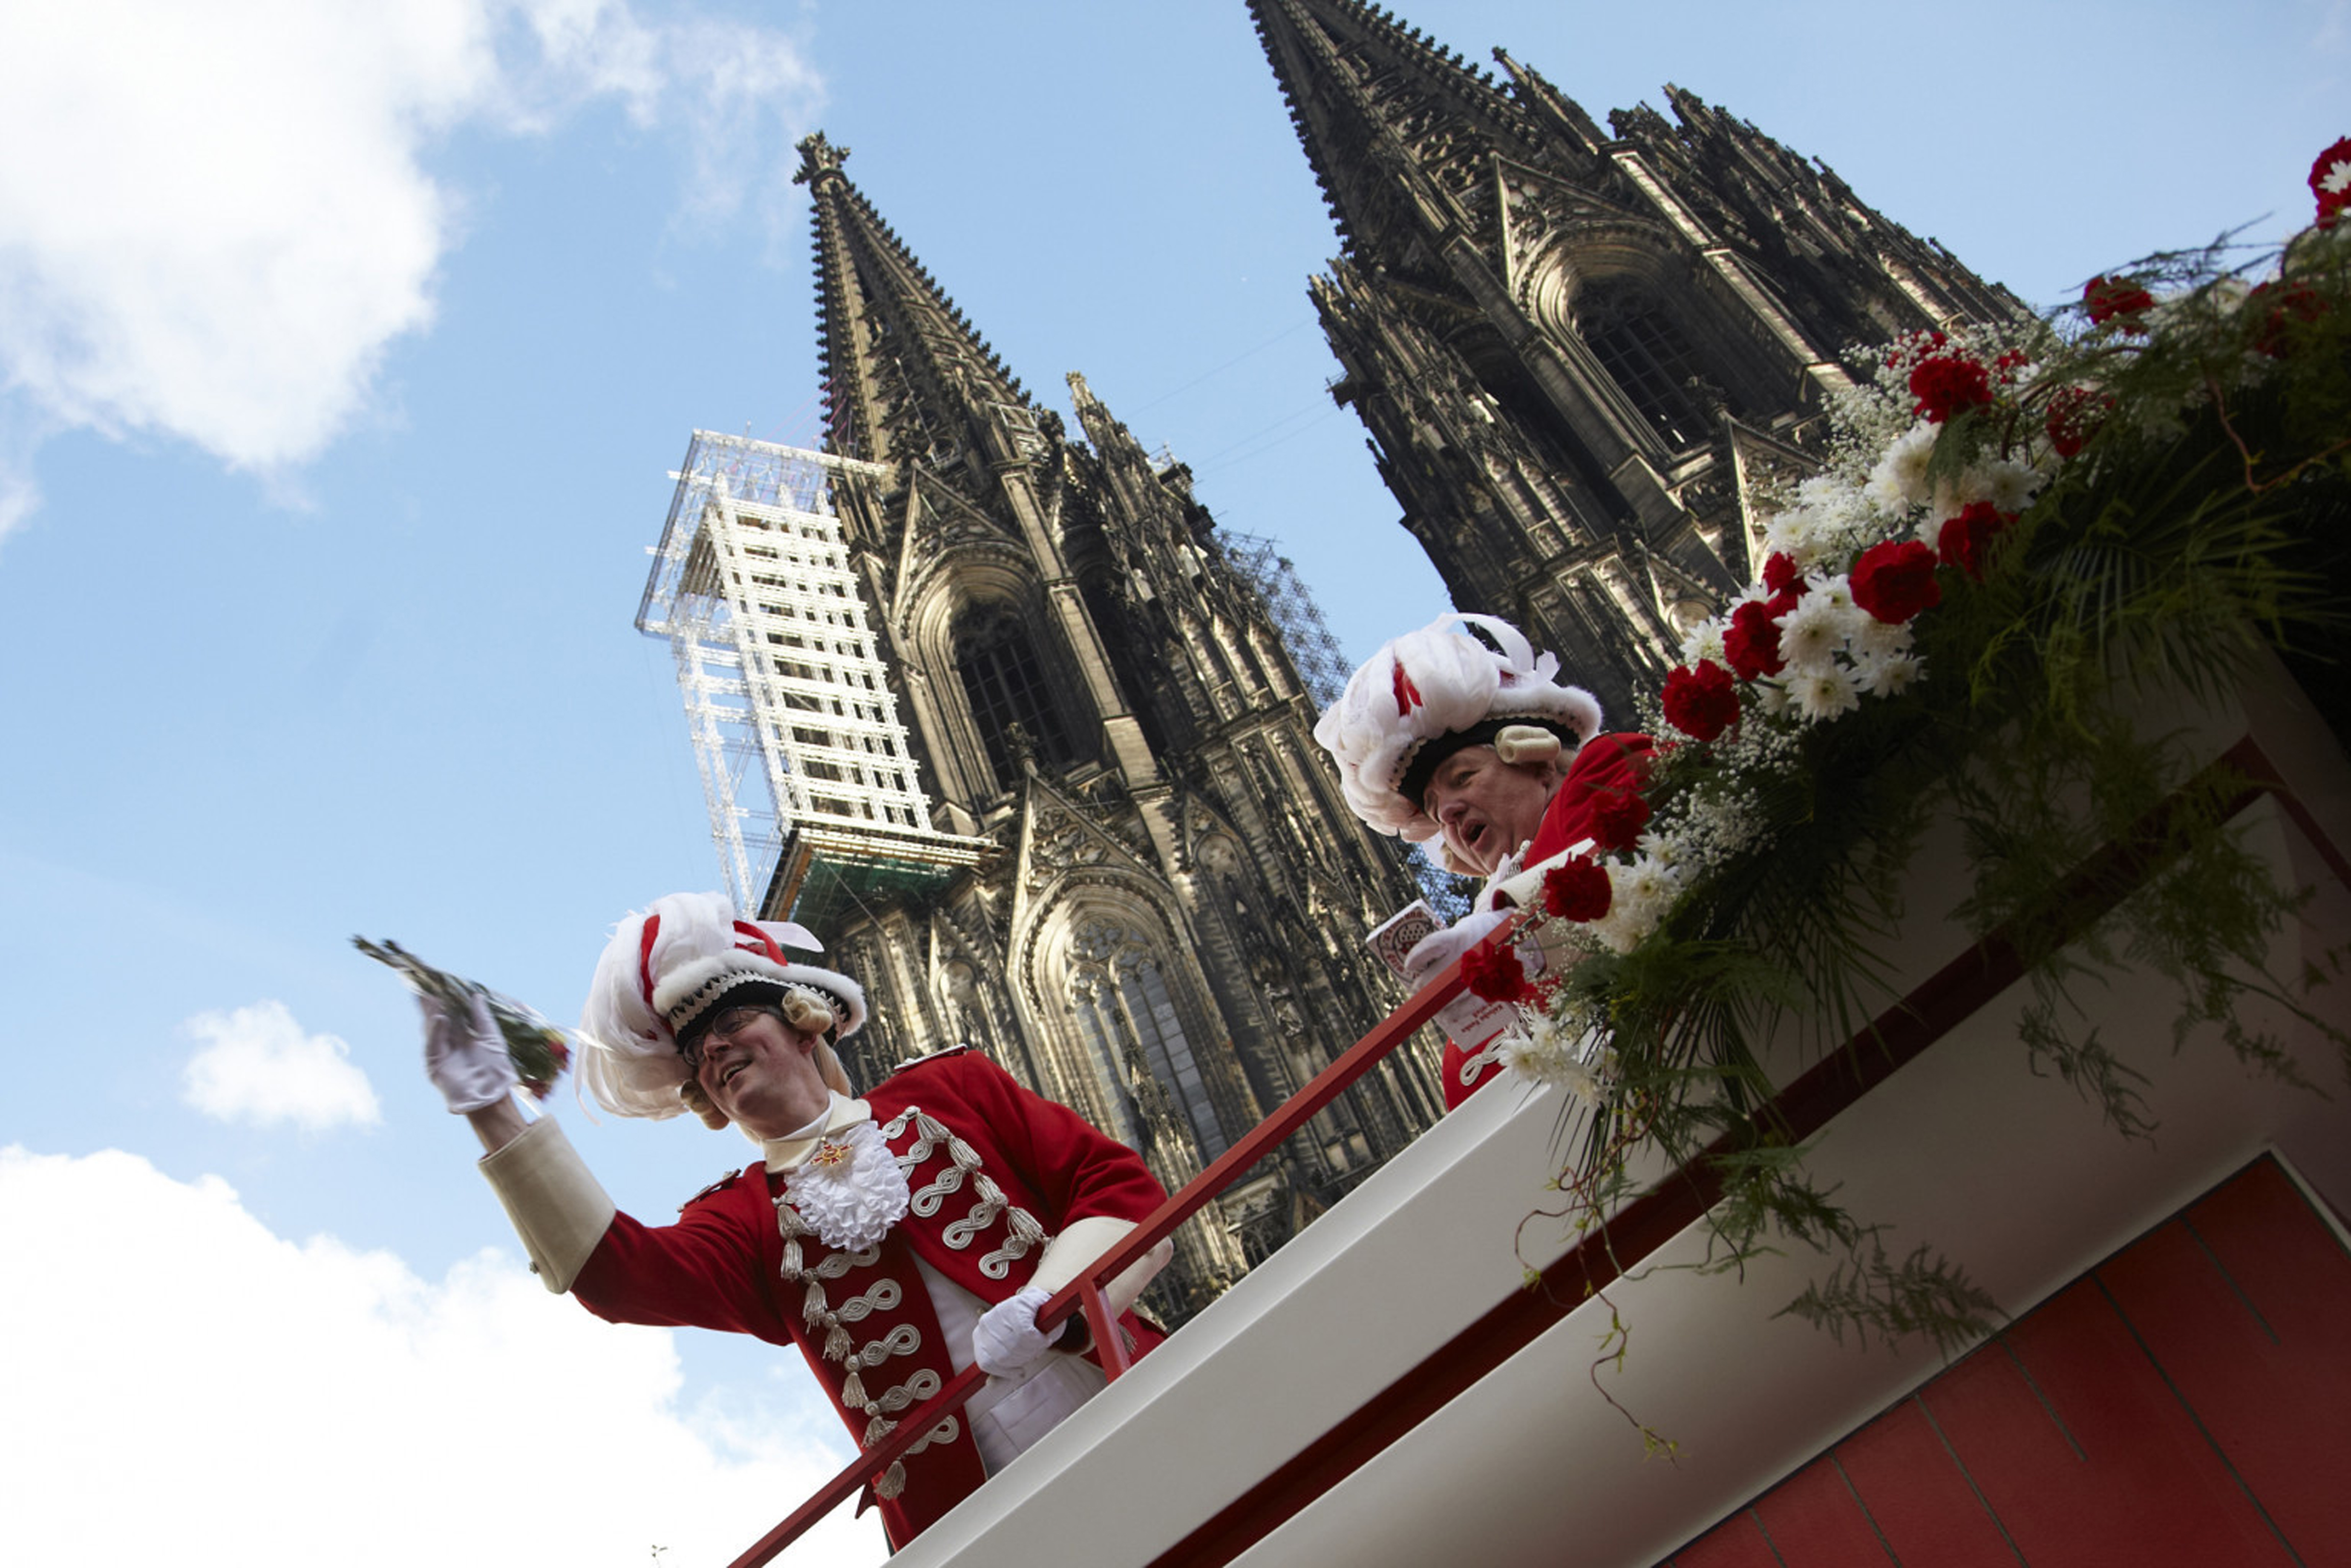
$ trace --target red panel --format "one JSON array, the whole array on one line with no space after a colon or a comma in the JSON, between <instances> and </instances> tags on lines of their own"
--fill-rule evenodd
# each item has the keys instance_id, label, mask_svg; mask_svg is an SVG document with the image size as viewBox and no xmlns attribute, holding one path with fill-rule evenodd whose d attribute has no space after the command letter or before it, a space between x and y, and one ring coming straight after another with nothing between
<instances>
[{"instance_id":1,"label":"red panel","mask_svg":"<svg viewBox=\"0 0 2351 1568\"><path fill-rule=\"evenodd\" d=\"M2273 1161L2262 1160L2189 1211L2190 1225L2168 1224L2101 1269L2100 1276L2155 1359L2308 1568L2351 1568L2351 1260Z\"/></svg>"},{"instance_id":2,"label":"red panel","mask_svg":"<svg viewBox=\"0 0 2351 1568\"><path fill-rule=\"evenodd\" d=\"M2047 1401L2046 1409L2016 1365L1991 1346L1932 1385L1921 1396L2025 1560L2034 1565L2129 1563L2135 1568L2287 1565L2291 1560L2095 1283L2085 1281L2070 1287L2008 1331L2007 1341Z\"/></svg>"},{"instance_id":3,"label":"red panel","mask_svg":"<svg viewBox=\"0 0 2351 1568\"><path fill-rule=\"evenodd\" d=\"M1917 1401L1906 1399L1838 1445L1834 1451L1886 1541L1904 1568L1982 1568L1986 1564L2015 1563L2015 1555ZM1947 1377L1965 1371L1977 1355Z\"/></svg>"},{"instance_id":4,"label":"red panel","mask_svg":"<svg viewBox=\"0 0 2351 1568\"><path fill-rule=\"evenodd\" d=\"M1859 1568L1865 1564L1886 1566L1890 1561L1876 1530L1834 1464L1826 1458L1813 1461L1757 1501L1754 1510L1785 1568Z\"/></svg>"},{"instance_id":5,"label":"red panel","mask_svg":"<svg viewBox=\"0 0 2351 1568\"><path fill-rule=\"evenodd\" d=\"M1771 1549L1750 1511L1743 1509L1680 1550L1668 1561L1673 1568L1779 1568Z\"/></svg>"}]
</instances>

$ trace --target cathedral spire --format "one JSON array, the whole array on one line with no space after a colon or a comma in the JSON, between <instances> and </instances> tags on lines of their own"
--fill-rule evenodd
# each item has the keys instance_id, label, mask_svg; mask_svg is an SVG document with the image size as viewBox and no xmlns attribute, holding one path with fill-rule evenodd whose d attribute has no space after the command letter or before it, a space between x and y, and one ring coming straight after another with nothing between
<instances>
[{"instance_id":1,"label":"cathedral spire","mask_svg":"<svg viewBox=\"0 0 2351 1568\"><path fill-rule=\"evenodd\" d=\"M828 402L827 446L835 453L885 464L924 458L944 467L967 450L987 451L987 433L1002 424L1033 432L1035 413L1019 383L841 169L851 149L831 143L820 131L798 143L802 163L793 181L810 186L813 204L821 363Z\"/></svg>"},{"instance_id":2,"label":"cathedral spire","mask_svg":"<svg viewBox=\"0 0 2351 1568\"><path fill-rule=\"evenodd\" d=\"M1249 0L1257 30L1350 255L1360 260L1410 271L1425 270L1436 248L1457 237L1490 245L1499 215L1494 155L1531 162L1542 159L1546 141L1541 122L1488 74L1364 0Z\"/></svg>"}]
</instances>

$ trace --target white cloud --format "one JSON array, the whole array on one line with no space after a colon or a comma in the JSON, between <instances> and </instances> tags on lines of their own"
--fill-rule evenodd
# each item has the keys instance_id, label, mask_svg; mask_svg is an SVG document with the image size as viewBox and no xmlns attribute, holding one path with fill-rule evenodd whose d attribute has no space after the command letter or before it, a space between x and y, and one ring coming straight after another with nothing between
<instances>
[{"instance_id":1,"label":"white cloud","mask_svg":"<svg viewBox=\"0 0 2351 1568\"><path fill-rule=\"evenodd\" d=\"M30 503L8 445L27 431L81 426L118 436L152 431L188 440L236 467L269 473L315 455L362 411L387 345L432 323L434 275L457 237L459 203L421 160L460 126L544 134L590 100L617 98L640 125L676 121L686 142L686 211L728 214L751 185L780 181L783 150L820 96L820 82L788 34L692 17L649 25L621 0L76 0L76 5L12 7L0 74L0 435L21 433L0 447L0 528Z\"/></svg>"},{"instance_id":2,"label":"white cloud","mask_svg":"<svg viewBox=\"0 0 2351 1568\"><path fill-rule=\"evenodd\" d=\"M207 1043L189 1061L183 1073L183 1095L189 1104L218 1120L266 1126L290 1122L308 1131L321 1131L343 1124L373 1124L381 1121L379 1101L365 1072L350 1060L347 1042L332 1035L307 1035L284 1003L268 1000L231 1011L201 1013L188 1019L184 1029Z\"/></svg>"},{"instance_id":3,"label":"white cloud","mask_svg":"<svg viewBox=\"0 0 2351 1568\"><path fill-rule=\"evenodd\" d=\"M515 1563L642 1568L657 1544L674 1563L726 1563L837 1468L795 1428L818 1410L745 1425L680 1408L678 1360L667 1331L616 1328L547 1294L514 1259L487 1252L427 1281L390 1253L354 1251L329 1237L297 1244L268 1232L216 1176L182 1184L120 1151L69 1159L0 1149L0 1246L10 1260L0 1297L0 1562L106 1565L168 1562L186 1568ZM857 1568L883 1557L878 1528L842 1511L821 1525L795 1557Z\"/></svg>"}]
</instances>

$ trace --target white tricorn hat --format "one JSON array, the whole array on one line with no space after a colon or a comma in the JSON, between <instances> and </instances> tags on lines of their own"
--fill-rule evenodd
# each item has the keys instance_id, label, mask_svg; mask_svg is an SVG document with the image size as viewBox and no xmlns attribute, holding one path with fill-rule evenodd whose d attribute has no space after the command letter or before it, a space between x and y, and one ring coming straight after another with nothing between
<instances>
[{"instance_id":1,"label":"white tricorn hat","mask_svg":"<svg viewBox=\"0 0 2351 1568\"><path fill-rule=\"evenodd\" d=\"M834 1040L845 1040L861 1029L867 1016L864 994L857 983L838 972L789 960L785 946L822 951L817 937L795 923L742 921L726 896L715 893L670 894L621 921L598 964L580 1023L588 1046L580 1066L580 1080L600 1104L617 1114L665 1119L687 1108L679 1092L694 1073L684 1052L727 1006L776 1000L790 990L812 994L829 1007L836 1021ZM850 1093L848 1080L829 1045L819 1046L818 1063L832 1088Z\"/></svg>"},{"instance_id":2,"label":"white tricorn hat","mask_svg":"<svg viewBox=\"0 0 2351 1568\"><path fill-rule=\"evenodd\" d=\"M1532 725L1578 747L1600 730L1600 706L1586 690L1557 682L1559 661L1553 653L1535 653L1528 639L1510 623L1491 616L1454 613L1391 641L1353 675L1343 695L1319 718L1313 736L1339 764L1346 803L1373 828L1417 842L1437 837L1440 828L1423 810L1420 796L1438 762L1468 745L1492 744L1505 728ZM1464 628L1484 632L1487 642Z\"/></svg>"}]
</instances>

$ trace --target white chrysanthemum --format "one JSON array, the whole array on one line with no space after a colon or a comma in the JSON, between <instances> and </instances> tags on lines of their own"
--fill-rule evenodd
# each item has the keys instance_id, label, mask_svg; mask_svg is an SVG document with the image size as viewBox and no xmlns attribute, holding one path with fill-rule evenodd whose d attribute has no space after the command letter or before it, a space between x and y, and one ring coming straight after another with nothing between
<instances>
[{"instance_id":1,"label":"white chrysanthemum","mask_svg":"<svg viewBox=\"0 0 2351 1568\"><path fill-rule=\"evenodd\" d=\"M1682 664L1694 667L1702 661L1710 660L1719 664L1728 663L1724 646L1724 628L1720 621L1709 620L1694 628L1685 638L1680 649Z\"/></svg>"},{"instance_id":2,"label":"white chrysanthemum","mask_svg":"<svg viewBox=\"0 0 2351 1568\"><path fill-rule=\"evenodd\" d=\"M1888 697L1901 695L1925 677L1923 660L1915 654L1903 651L1864 661L1855 670L1863 689L1871 695Z\"/></svg>"},{"instance_id":3,"label":"white chrysanthemum","mask_svg":"<svg viewBox=\"0 0 2351 1568\"><path fill-rule=\"evenodd\" d=\"M1912 623L1891 623L1881 622L1865 613L1849 634L1849 650L1857 661L1876 660L1908 651L1913 643Z\"/></svg>"},{"instance_id":4,"label":"white chrysanthemum","mask_svg":"<svg viewBox=\"0 0 2351 1568\"><path fill-rule=\"evenodd\" d=\"M1962 476L1958 497L1961 507L1977 500L1989 500L2000 511L2013 514L2023 512L2043 482L2043 476L2027 465L2005 460L1991 460L1972 466Z\"/></svg>"},{"instance_id":5,"label":"white chrysanthemum","mask_svg":"<svg viewBox=\"0 0 2351 1568\"><path fill-rule=\"evenodd\" d=\"M1928 466L1939 432L1937 424L1921 419L1891 444L1869 476L1864 493L1865 498L1884 511L1896 512L1928 500Z\"/></svg>"},{"instance_id":6,"label":"white chrysanthemum","mask_svg":"<svg viewBox=\"0 0 2351 1568\"><path fill-rule=\"evenodd\" d=\"M1813 573L1806 581L1807 599L1816 599L1842 612L1854 612L1856 608L1852 594L1848 574L1844 573Z\"/></svg>"},{"instance_id":7,"label":"white chrysanthemum","mask_svg":"<svg viewBox=\"0 0 2351 1568\"><path fill-rule=\"evenodd\" d=\"M1589 927L1604 946L1619 954L1628 952L1657 927L1678 895L1680 882L1676 871L1651 856L1642 855L1630 865L1609 864L1613 900L1608 913Z\"/></svg>"},{"instance_id":8,"label":"white chrysanthemum","mask_svg":"<svg viewBox=\"0 0 2351 1568\"><path fill-rule=\"evenodd\" d=\"M909 1211L910 1184L876 1126L870 1119L826 1138L786 1177L785 1198L822 1240L835 1249L856 1251L876 1245L893 1224Z\"/></svg>"},{"instance_id":9,"label":"white chrysanthemum","mask_svg":"<svg viewBox=\"0 0 2351 1568\"><path fill-rule=\"evenodd\" d=\"M1858 707L1859 689L1852 672L1833 668L1792 673L1787 682L1792 705L1806 722L1820 723Z\"/></svg>"},{"instance_id":10,"label":"white chrysanthemum","mask_svg":"<svg viewBox=\"0 0 2351 1568\"><path fill-rule=\"evenodd\" d=\"M1604 1092L1604 1078L1584 1058L1605 1055L1598 1049L1595 1031L1580 1017L1563 1022L1548 1017L1538 1019L1527 1035L1511 1034L1502 1040L1499 1055L1504 1065L1533 1082L1555 1084L1589 1104L1598 1106Z\"/></svg>"},{"instance_id":11,"label":"white chrysanthemum","mask_svg":"<svg viewBox=\"0 0 2351 1568\"><path fill-rule=\"evenodd\" d=\"M1765 527L1762 541L1764 555L1786 554L1802 568L1814 564L1823 557L1826 543L1816 515L1800 506L1773 517Z\"/></svg>"},{"instance_id":12,"label":"white chrysanthemum","mask_svg":"<svg viewBox=\"0 0 2351 1568\"><path fill-rule=\"evenodd\" d=\"M1636 846L1643 855L1663 865L1678 869L1687 857L1687 848L1679 835L1651 831L1639 834Z\"/></svg>"},{"instance_id":13,"label":"white chrysanthemum","mask_svg":"<svg viewBox=\"0 0 2351 1568\"><path fill-rule=\"evenodd\" d=\"M1841 609L1829 595L1808 593L1781 622L1780 651L1791 672L1809 672L1829 668L1836 653L1844 647L1849 632L1852 612L1849 603Z\"/></svg>"},{"instance_id":14,"label":"white chrysanthemum","mask_svg":"<svg viewBox=\"0 0 2351 1568\"><path fill-rule=\"evenodd\" d=\"M1567 1051L1549 1051L1533 1041L1513 1039L1504 1040L1499 1053L1503 1065L1532 1082L1554 1084L1587 1104L1598 1107L1604 1097L1604 1087L1599 1075Z\"/></svg>"},{"instance_id":15,"label":"white chrysanthemum","mask_svg":"<svg viewBox=\"0 0 2351 1568\"><path fill-rule=\"evenodd\" d=\"M1752 684L1757 695L1759 711L1764 718L1776 718L1786 711L1791 702L1785 685L1778 681L1763 680Z\"/></svg>"}]
</instances>

